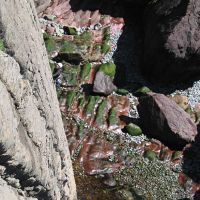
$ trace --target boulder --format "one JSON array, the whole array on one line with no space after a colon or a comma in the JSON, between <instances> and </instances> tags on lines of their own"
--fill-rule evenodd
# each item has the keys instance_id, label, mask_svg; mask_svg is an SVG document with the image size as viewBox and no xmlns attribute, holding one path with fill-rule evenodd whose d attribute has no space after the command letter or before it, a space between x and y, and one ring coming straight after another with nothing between
<instances>
[{"instance_id":1,"label":"boulder","mask_svg":"<svg viewBox=\"0 0 200 200\"><path fill-rule=\"evenodd\" d=\"M194 0L160 0L158 1L150 1L144 13L144 31L145 35L144 42L144 53L142 69L144 73L148 77L153 81L160 82L169 82L173 81L176 82L181 80L185 81L186 80L197 79L200 75L200 36L199 32L200 30L199 21L200 5L200 1Z\"/></svg>"},{"instance_id":2,"label":"boulder","mask_svg":"<svg viewBox=\"0 0 200 200\"><path fill-rule=\"evenodd\" d=\"M189 115L172 100L164 95L156 93L150 92L144 96L139 98L138 112L141 120L142 126L144 133L150 136L159 140L165 144L173 148L182 148L186 143L194 141L195 137L197 134L197 127Z\"/></svg>"},{"instance_id":3,"label":"boulder","mask_svg":"<svg viewBox=\"0 0 200 200\"><path fill-rule=\"evenodd\" d=\"M116 88L117 87L113 84L112 79L111 77L105 74L103 73L105 72L100 71L98 72L97 73L95 77L93 89L93 92L98 93L104 94L107 95L111 94Z\"/></svg>"}]
</instances>

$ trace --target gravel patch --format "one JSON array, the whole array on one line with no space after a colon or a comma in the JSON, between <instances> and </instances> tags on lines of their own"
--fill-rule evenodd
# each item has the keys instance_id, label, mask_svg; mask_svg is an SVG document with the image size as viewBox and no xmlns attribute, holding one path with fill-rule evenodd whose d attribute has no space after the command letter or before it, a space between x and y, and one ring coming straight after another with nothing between
<instances>
[{"instance_id":1,"label":"gravel patch","mask_svg":"<svg viewBox=\"0 0 200 200\"><path fill-rule=\"evenodd\" d=\"M200 103L200 81L195 81L197 82L194 82L193 86L188 88L189 89L183 90L177 90L173 93L171 94L178 94L187 96L188 98L189 103L191 107L194 107L199 101Z\"/></svg>"}]
</instances>

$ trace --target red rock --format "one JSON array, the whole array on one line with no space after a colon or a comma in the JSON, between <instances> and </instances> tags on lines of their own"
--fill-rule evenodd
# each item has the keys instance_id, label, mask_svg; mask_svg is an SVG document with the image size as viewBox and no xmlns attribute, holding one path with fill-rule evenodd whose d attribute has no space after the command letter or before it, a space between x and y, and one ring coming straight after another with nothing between
<instances>
[{"instance_id":1,"label":"red rock","mask_svg":"<svg viewBox=\"0 0 200 200\"><path fill-rule=\"evenodd\" d=\"M109 25L111 22L111 17L109 16L105 16L107 17L103 17L100 22L103 26Z\"/></svg>"},{"instance_id":2,"label":"red rock","mask_svg":"<svg viewBox=\"0 0 200 200\"><path fill-rule=\"evenodd\" d=\"M114 154L114 152L112 146L110 145L106 142L102 140L103 141L96 141L95 145L93 145L89 153L89 158L90 160L97 159L102 159L107 158L112 155Z\"/></svg>"},{"instance_id":3,"label":"red rock","mask_svg":"<svg viewBox=\"0 0 200 200\"><path fill-rule=\"evenodd\" d=\"M183 189L186 183L188 178L187 177L183 172L180 172L178 177L178 181L182 188L183 186Z\"/></svg>"},{"instance_id":4,"label":"red rock","mask_svg":"<svg viewBox=\"0 0 200 200\"><path fill-rule=\"evenodd\" d=\"M60 19L55 20L65 26L71 26L72 22L73 24L74 18L74 14L71 10L69 11L63 15L61 19Z\"/></svg>"},{"instance_id":5,"label":"red rock","mask_svg":"<svg viewBox=\"0 0 200 200\"><path fill-rule=\"evenodd\" d=\"M113 107L117 107L118 115L119 116L124 115L128 115L129 110L130 106L128 97L126 96L118 96L110 95L109 97L108 95L108 100L110 105Z\"/></svg>"},{"instance_id":6,"label":"red rock","mask_svg":"<svg viewBox=\"0 0 200 200\"><path fill-rule=\"evenodd\" d=\"M170 146L174 148L183 148L186 143L194 141L195 137L197 134L197 127L193 121L188 114L173 101L164 95L151 92L144 96L139 98L138 113L139 111L140 118L143 125L143 131L148 135L159 140L165 144Z\"/></svg>"},{"instance_id":7,"label":"red rock","mask_svg":"<svg viewBox=\"0 0 200 200\"><path fill-rule=\"evenodd\" d=\"M74 40L74 36L72 35L66 35L62 36L62 38L63 40L72 41Z\"/></svg>"},{"instance_id":8,"label":"red rock","mask_svg":"<svg viewBox=\"0 0 200 200\"><path fill-rule=\"evenodd\" d=\"M85 171L88 175L105 174L108 174L116 172L122 165L121 163L112 163L107 161L101 160L96 160L92 161L89 161L84 163L84 167Z\"/></svg>"},{"instance_id":9,"label":"red rock","mask_svg":"<svg viewBox=\"0 0 200 200\"><path fill-rule=\"evenodd\" d=\"M155 141L146 142L145 145L145 150L151 150L157 153L160 153L162 146L162 144L158 141L153 140Z\"/></svg>"},{"instance_id":10,"label":"red rock","mask_svg":"<svg viewBox=\"0 0 200 200\"><path fill-rule=\"evenodd\" d=\"M81 18L80 21L80 27L84 27L89 26L89 20L91 12L92 11L86 10L88 11L84 11L80 17Z\"/></svg>"},{"instance_id":11,"label":"red rock","mask_svg":"<svg viewBox=\"0 0 200 200\"><path fill-rule=\"evenodd\" d=\"M173 152L174 151L172 151L168 148L167 147L163 147L160 152L160 158L159 156L160 160L167 161L171 161L172 156Z\"/></svg>"},{"instance_id":12,"label":"red rock","mask_svg":"<svg viewBox=\"0 0 200 200\"><path fill-rule=\"evenodd\" d=\"M198 183L193 183L192 189L192 193L195 194L196 192L200 191L200 184Z\"/></svg>"},{"instance_id":13,"label":"red rock","mask_svg":"<svg viewBox=\"0 0 200 200\"><path fill-rule=\"evenodd\" d=\"M51 13L57 16L57 17L60 16L70 10L69 2L67 1L65 2L64 2L58 5L53 9L53 13Z\"/></svg>"},{"instance_id":14,"label":"red rock","mask_svg":"<svg viewBox=\"0 0 200 200\"><path fill-rule=\"evenodd\" d=\"M53 27L47 26L46 28L46 32L51 35L53 35L55 31L55 28Z\"/></svg>"},{"instance_id":15,"label":"red rock","mask_svg":"<svg viewBox=\"0 0 200 200\"><path fill-rule=\"evenodd\" d=\"M86 162L89 150L90 150L92 144L94 144L95 139L96 138L92 136L89 136L85 137L82 144L82 148L80 152L78 157L78 161L81 163Z\"/></svg>"},{"instance_id":16,"label":"red rock","mask_svg":"<svg viewBox=\"0 0 200 200\"><path fill-rule=\"evenodd\" d=\"M123 18L111 18L111 23L118 24L124 24L125 23Z\"/></svg>"},{"instance_id":17,"label":"red rock","mask_svg":"<svg viewBox=\"0 0 200 200\"><path fill-rule=\"evenodd\" d=\"M100 15L99 10L95 10L97 11L92 12L90 18L91 18L90 25L94 25L98 23L99 23L100 19Z\"/></svg>"},{"instance_id":18,"label":"red rock","mask_svg":"<svg viewBox=\"0 0 200 200\"><path fill-rule=\"evenodd\" d=\"M96 71L95 67L91 67L91 69L88 80L88 84L93 84L96 72Z\"/></svg>"}]
</instances>

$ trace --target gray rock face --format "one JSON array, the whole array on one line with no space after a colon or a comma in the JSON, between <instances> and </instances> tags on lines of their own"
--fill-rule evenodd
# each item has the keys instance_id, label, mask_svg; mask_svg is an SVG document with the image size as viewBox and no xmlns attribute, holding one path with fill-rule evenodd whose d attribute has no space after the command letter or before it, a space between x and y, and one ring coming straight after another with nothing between
<instances>
[{"instance_id":1,"label":"gray rock face","mask_svg":"<svg viewBox=\"0 0 200 200\"><path fill-rule=\"evenodd\" d=\"M173 101L164 95L151 92L144 96L139 99L139 103L138 110L141 121L143 125L143 129L146 134L159 140L171 147L177 148L181 148L188 142L193 142L197 133L197 127L188 114Z\"/></svg>"},{"instance_id":2,"label":"gray rock face","mask_svg":"<svg viewBox=\"0 0 200 200\"><path fill-rule=\"evenodd\" d=\"M65 199L76 200L76 189L70 157L68 149L68 144L65 135L60 112L55 88L53 84L52 78L47 55L41 33L33 1L19 0L16 2L12 0L10 1L0 1L0 18L1 36L5 42L6 46L6 53L0 52L0 91L1 95L0 104L0 188L1 192L0 199L32 199L30 197L37 199L52 199L54 200ZM7 191L13 191L8 194Z\"/></svg>"},{"instance_id":3,"label":"gray rock face","mask_svg":"<svg viewBox=\"0 0 200 200\"><path fill-rule=\"evenodd\" d=\"M98 71L95 77L93 89L93 92L98 93L99 93L107 95L111 94L116 88L117 87L113 84L112 79L112 78L107 75L106 76L103 72L99 71L99 73Z\"/></svg>"},{"instance_id":4,"label":"gray rock face","mask_svg":"<svg viewBox=\"0 0 200 200\"><path fill-rule=\"evenodd\" d=\"M183 80L195 78L200 75L200 37L199 33L200 29L199 22L200 5L200 1L196 0L160 0L155 3L149 4L146 10L144 18L145 24L144 57L143 70L147 76L151 77L155 81L166 82Z\"/></svg>"},{"instance_id":5,"label":"gray rock face","mask_svg":"<svg viewBox=\"0 0 200 200\"><path fill-rule=\"evenodd\" d=\"M51 5L52 0L34 0L35 5L37 9L37 12L40 13L44 11L47 7Z\"/></svg>"}]
</instances>

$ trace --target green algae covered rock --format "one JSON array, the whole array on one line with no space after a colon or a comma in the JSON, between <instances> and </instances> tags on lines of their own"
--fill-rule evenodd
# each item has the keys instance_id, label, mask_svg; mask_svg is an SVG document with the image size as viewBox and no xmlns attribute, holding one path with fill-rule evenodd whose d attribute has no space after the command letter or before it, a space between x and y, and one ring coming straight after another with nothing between
<instances>
[{"instance_id":1,"label":"green algae covered rock","mask_svg":"<svg viewBox=\"0 0 200 200\"><path fill-rule=\"evenodd\" d=\"M150 92L153 92L147 87L146 86L139 88L136 92L137 94L144 95Z\"/></svg>"},{"instance_id":2,"label":"green algae covered rock","mask_svg":"<svg viewBox=\"0 0 200 200\"><path fill-rule=\"evenodd\" d=\"M88 31L86 31L82 33L79 35L75 36L75 42L78 44L82 44L89 45L92 39L92 33Z\"/></svg>"},{"instance_id":3,"label":"green algae covered rock","mask_svg":"<svg viewBox=\"0 0 200 200\"><path fill-rule=\"evenodd\" d=\"M126 95L130 92L129 91L125 89L120 89L120 88L116 90L116 93L122 95Z\"/></svg>"},{"instance_id":4,"label":"green algae covered rock","mask_svg":"<svg viewBox=\"0 0 200 200\"><path fill-rule=\"evenodd\" d=\"M94 96L89 96L88 103L85 107L85 114L88 115L92 115L93 113L97 98Z\"/></svg>"},{"instance_id":5,"label":"green algae covered rock","mask_svg":"<svg viewBox=\"0 0 200 200\"><path fill-rule=\"evenodd\" d=\"M77 32L76 28L72 27L66 27L66 30L67 34L72 35L77 35Z\"/></svg>"},{"instance_id":6,"label":"green algae covered rock","mask_svg":"<svg viewBox=\"0 0 200 200\"><path fill-rule=\"evenodd\" d=\"M79 107L82 108L86 105L87 101L84 96L85 95L83 95L79 97L78 102Z\"/></svg>"},{"instance_id":7,"label":"green algae covered rock","mask_svg":"<svg viewBox=\"0 0 200 200\"><path fill-rule=\"evenodd\" d=\"M154 151L150 150L146 150L144 153L144 157L150 160L150 161L154 161L157 157L156 153Z\"/></svg>"},{"instance_id":8,"label":"green algae covered rock","mask_svg":"<svg viewBox=\"0 0 200 200\"><path fill-rule=\"evenodd\" d=\"M172 155L172 160L174 161L178 159L182 156L183 153L180 151L174 151Z\"/></svg>"},{"instance_id":9,"label":"green algae covered rock","mask_svg":"<svg viewBox=\"0 0 200 200\"><path fill-rule=\"evenodd\" d=\"M56 50L56 42L54 38L48 34L46 33L44 33L43 36L46 48L48 53L52 53L51 52Z\"/></svg>"},{"instance_id":10,"label":"green algae covered rock","mask_svg":"<svg viewBox=\"0 0 200 200\"><path fill-rule=\"evenodd\" d=\"M101 46L101 51L104 55L105 54L108 52L109 52L110 48L110 46L107 42L103 42Z\"/></svg>"},{"instance_id":11,"label":"green algae covered rock","mask_svg":"<svg viewBox=\"0 0 200 200\"><path fill-rule=\"evenodd\" d=\"M110 40L110 27L106 27L105 29L104 27L103 34L103 42L107 42L106 43Z\"/></svg>"},{"instance_id":12,"label":"green algae covered rock","mask_svg":"<svg viewBox=\"0 0 200 200\"><path fill-rule=\"evenodd\" d=\"M76 92L74 91L68 91L66 97L66 106L69 108L71 106L76 95Z\"/></svg>"},{"instance_id":13,"label":"green algae covered rock","mask_svg":"<svg viewBox=\"0 0 200 200\"><path fill-rule=\"evenodd\" d=\"M107 105L107 101L105 98L100 104L97 109L95 122L99 125L102 125L104 122L104 116L105 112L104 114Z\"/></svg>"},{"instance_id":14,"label":"green algae covered rock","mask_svg":"<svg viewBox=\"0 0 200 200\"><path fill-rule=\"evenodd\" d=\"M91 64L89 63L85 63L87 64L84 64L81 68L80 76L81 80L85 80L85 78L89 75L91 68Z\"/></svg>"},{"instance_id":15,"label":"green algae covered rock","mask_svg":"<svg viewBox=\"0 0 200 200\"><path fill-rule=\"evenodd\" d=\"M64 41L61 48L60 53L73 53L75 50L75 44L71 41Z\"/></svg>"},{"instance_id":16,"label":"green algae covered rock","mask_svg":"<svg viewBox=\"0 0 200 200\"><path fill-rule=\"evenodd\" d=\"M125 129L130 135L134 136L138 136L142 135L142 131L140 127L132 123L128 124L125 128Z\"/></svg>"},{"instance_id":17,"label":"green algae covered rock","mask_svg":"<svg viewBox=\"0 0 200 200\"><path fill-rule=\"evenodd\" d=\"M110 63L101 64L99 67L99 71L105 72L103 73L113 78L115 74L116 70L116 65L114 63L108 62Z\"/></svg>"},{"instance_id":18,"label":"green algae covered rock","mask_svg":"<svg viewBox=\"0 0 200 200\"><path fill-rule=\"evenodd\" d=\"M114 107L112 109L111 107L108 118L109 126L117 125L118 122L117 109L118 108Z\"/></svg>"}]
</instances>

